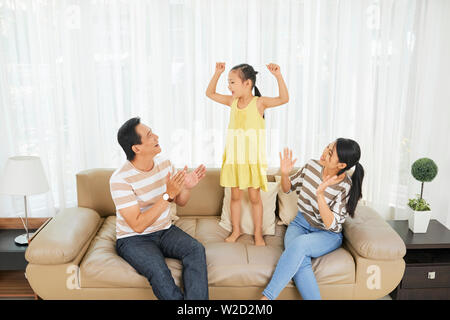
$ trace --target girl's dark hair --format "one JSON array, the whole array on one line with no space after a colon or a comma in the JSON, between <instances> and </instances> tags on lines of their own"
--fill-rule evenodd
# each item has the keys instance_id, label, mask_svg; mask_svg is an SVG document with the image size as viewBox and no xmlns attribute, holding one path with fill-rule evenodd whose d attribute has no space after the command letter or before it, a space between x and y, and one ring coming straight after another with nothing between
<instances>
[{"instance_id":1,"label":"girl's dark hair","mask_svg":"<svg viewBox=\"0 0 450 320\"><path fill-rule=\"evenodd\" d=\"M128 160L131 161L135 158L135 153L132 149L132 146L141 144L141 138L136 131L136 127L140 122L140 117L136 117L128 120L122 125L118 131L117 137L118 141L125 153Z\"/></svg>"},{"instance_id":2,"label":"girl's dark hair","mask_svg":"<svg viewBox=\"0 0 450 320\"><path fill-rule=\"evenodd\" d=\"M240 64L236 66L234 66L230 71L237 70L239 71L239 76L242 81L245 81L249 79L252 81L252 86L255 90L255 96L261 97L261 94L255 84L256 80L256 75L258 72L254 70L254 69L251 65L245 64Z\"/></svg>"},{"instance_id":3,"label":"girl's dark hair","mask_svg":"<svg viewBox=\"0 0 450 320\"><path fill-rule=\"evenodd\" d=\"M359 144L355 141L350 139L340 138L336 142L336 149L339 162L344 163L347 165L345 168L340 170L337 175L339 175L346 171L350 169L354 166L355 167L354 172L351 178L352 184L346 206L347 211L352 218L353 218L356 207L358 202L362 196L362 184L364 176L364 171L363 167L359 162L361 154L360 148Z\"/></svg>"}]
</instances>

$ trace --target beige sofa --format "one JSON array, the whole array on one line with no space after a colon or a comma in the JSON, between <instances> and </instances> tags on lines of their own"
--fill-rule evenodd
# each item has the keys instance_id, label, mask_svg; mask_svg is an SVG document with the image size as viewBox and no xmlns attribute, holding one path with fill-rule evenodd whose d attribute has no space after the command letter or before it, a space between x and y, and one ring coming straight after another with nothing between
<instances>
[{"instance_id":1,"label":"beige sofa","mask_svg":"<svg viewBox=\"0 0 450 320\"><path fill-rule=\"evenodd\" d=\"M29 263L26 269L26 276L35 293L43 299L156 299L146 278L140 275L125 261L115 253L115 209L109 190L109 179L114 169L93 169L81 172L77 176L78 207L63 210L39 229L26 251L26 258ZM206 176L192 192L190 200L186 206L177 208L177 215L181 218L174 223L189 234L197 239L205 246L207 258L210 299L258 299L269 281L283 249L283 239L286 227L277 224L275 236L265 236L266 247L255 247L251 236L245 235L233 244L223 242L228 232L219 226L224 190L219 184L219 169L208 169ZM405 265L403 258L406 252L404 243L390 226L370 207L358 206L354 219L348 218L344 226L344 239L342 247L322 257L313 260L313 267L323 299L377 299L390 293L398 284L403 276ZM167 259L168 265L177 284L182 285L182 266L179 260ZM292 281L280 294L279 299L301 299ZM274 181L274 176L268 175L269 181Z\"/></svg>"}]
</instances>

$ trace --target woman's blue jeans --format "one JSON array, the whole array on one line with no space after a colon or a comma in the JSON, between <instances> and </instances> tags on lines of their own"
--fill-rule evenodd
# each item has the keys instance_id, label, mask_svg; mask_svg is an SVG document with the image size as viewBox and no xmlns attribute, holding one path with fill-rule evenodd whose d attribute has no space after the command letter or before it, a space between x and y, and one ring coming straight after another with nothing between
<instances>
[{"instance_id":1,"label":"woman's blue jeans","mask_svg":"<svg viewBox=\"0 0 450 320\"><path fill-rule=\"evenodd\" d=\"M303 299L308 300L317 300L321 299L319 288L311 264L311 258L316 258L324 255L340 247L342 243L342 234L316 228L311 226L305 219L300 211L299 211L295 219L289 225L286 232L284 241L285 249L279 260L271 280L263 292L263 295L272 300L276 298L289 282L292 278Z\"/></svg>"}]
</instances>

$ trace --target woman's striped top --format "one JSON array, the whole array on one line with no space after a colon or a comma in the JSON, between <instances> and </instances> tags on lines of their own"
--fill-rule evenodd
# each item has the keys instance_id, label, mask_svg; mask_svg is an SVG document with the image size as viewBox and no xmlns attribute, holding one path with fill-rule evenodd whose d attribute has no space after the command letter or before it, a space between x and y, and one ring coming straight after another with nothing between
<instances>
[{"instance_id":1,"label":"woman's striped top","mask_svg":"<svg viewBox=\"0 0 450 320\"><path fill-rule=\"evenodd\" d=\"M348 175L340 182L334 185L327 187L324 193L325 200L334 215L334 221L327 230L319 212L319 208L316 194L318 186L322 183L322 174L323 168L317 160L310 159L303 167L290 177L291 185L291 190L287 192L296 191L298 197L297 206L299 210L305 218L313 227L338 233L342 231L342 226L346 217L346 206L352 181Z\"/></svg>"}]
</instances>

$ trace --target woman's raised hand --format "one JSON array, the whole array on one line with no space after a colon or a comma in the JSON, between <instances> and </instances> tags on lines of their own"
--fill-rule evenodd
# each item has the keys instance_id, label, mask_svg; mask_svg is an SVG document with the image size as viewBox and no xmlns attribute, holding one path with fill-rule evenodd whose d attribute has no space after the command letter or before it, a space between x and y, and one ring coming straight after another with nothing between
<instances>
[{"instance_id":1,"label":"woman's raised hand","mask_svg":"<svg viewBox=\"0 0 450 320\"><path fill-rule=\"evenodd\" d=\"M334 176L328 175L323 178L322 182L317 189L317 194L319 194L323 193L326 189L328 187L332 185L336 184L341 181L345 177L345 173L343 173L339 176L335 175Z\"/></svg>"},{"instance_id":2,"label":"woman's raised hand","mask_svg":"<svg viewBox=\"0 0 450 320\"><path fill-rule=\"evenodd\" d=\"M292 150L288 149L289 148L284 148L282 156L281 152L279 153L280 157L280 166L281 174L284 175L289 175L289 174L292 170L297 159L292 160Z\"/></svg>"}]
</instances>

